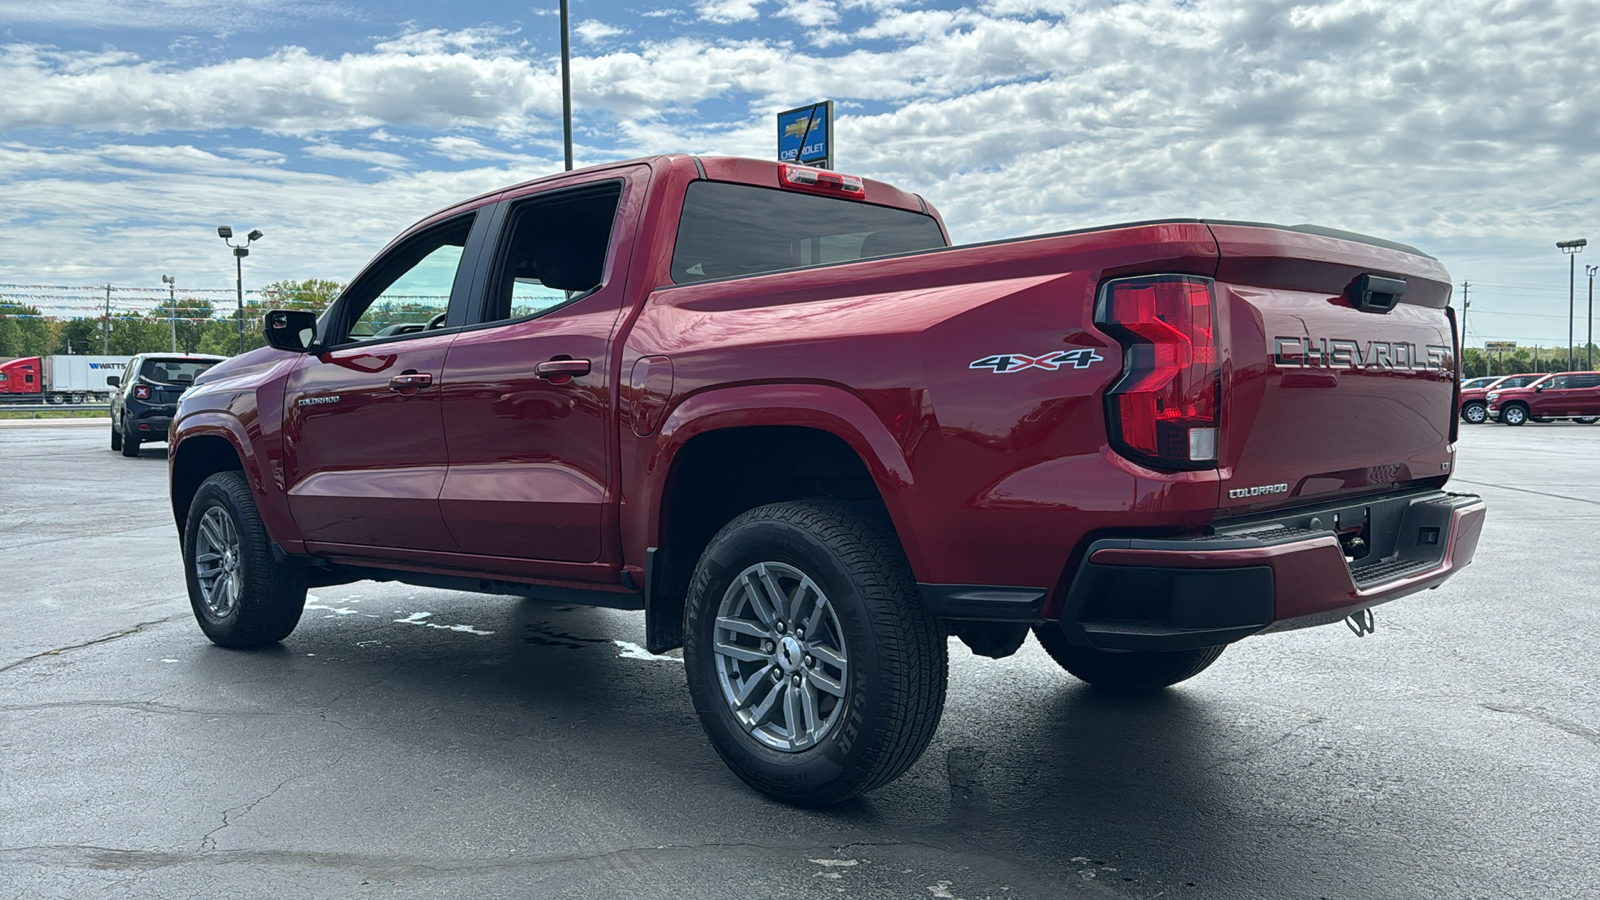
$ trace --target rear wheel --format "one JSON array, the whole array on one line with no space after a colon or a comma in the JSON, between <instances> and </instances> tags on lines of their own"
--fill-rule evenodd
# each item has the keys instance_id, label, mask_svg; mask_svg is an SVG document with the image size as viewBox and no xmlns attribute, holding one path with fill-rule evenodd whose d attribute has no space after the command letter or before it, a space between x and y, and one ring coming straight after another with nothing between
<instances>
[{"instance_id":1,"label":"rear wheel","mask_svg":"<svg viewBox=\"0 0 1600 900\"><path fill-rule=\"evenodd\" d=\"M1481 424L1487 419L1487 413L1485 404L1478 402L1470 402L1462 408L1462 418L1467 422L1473 424Z\"/></svg>"},{"instance_id":2,"label":"rear wheel","mask_svg":"<svg viewBox=\"0 0 1600 900\"><path fill-rule=\"evenodd\" d=\"M202 483L191 504L186 524L183 551L190 605L202 630L211 641L223 647L248 648L274 644L291 633L299 621L306 597L305 570L299 566L274 564L268 536L243 473L234 470L212 475Z\"/></svg>"},{"instance_id":3,"label":"rear wheel","mask_svg":"<svg viewBox=\"0 0 1600 900\"><path fill-rule=\"evenodd\" d=\"M120 449L123 456L128 457L138 457L140 448L140 439L137 433L128 427L125 420L123 431L120 442Z\"/></svg>"},{"instance_id":4,"label":"rear wheel","mask_svg":"<svg viewBox=\"0 0 1600 900\"><path fill-rule=\"evenodd\" d=\"M1120 693L1137 693L1155 691L1191 678L1207 668L1221 655L1225 647L1218 646L1170 652L1136 651L1121 652L1100 650L1071 644L1055 623L1046 623L1034 627L1034 634L1048 654L1069 673L1097 688Z\"/></svg>"},{"instance_id":5,"label":"rear wheel","mask_svg":"<svg viewBox=\"0 0 1600 900\"><path fill-rule=\"evenodd\" d=\"M1528 419L1528 412L1526 407L1520 404L1510 404L1500 413L1500 421L1507 425L1522 426Z\"/></svg>"},{"instance_id":6,"label":"rear wheel","mask_svg":"<svg viewBox=\"0 0 1600 900\"><path fill-rule=\"evenodd\" d=\"M1600 421L1600 417L1578 417L1573 420L1574 421L1581 424L1593 424L1597 421Z\"/></svg>"},{"instance_id":7,"label":"rear wheel","mask_svg":"<svg viewBox=\"0 0 1600 900\"><path fill-rule=\"evenodd\" d=\"M931 741L943 708L947 673L946 638L921 604L911 572L891 526L838 501L775 503L740 514L712 539L695 570L686 607L684 660L691 696L710 741L728 766L753 788L786 802L809 805L832 804L888 783L913 765Z\"/></svg>"}]
</instances>

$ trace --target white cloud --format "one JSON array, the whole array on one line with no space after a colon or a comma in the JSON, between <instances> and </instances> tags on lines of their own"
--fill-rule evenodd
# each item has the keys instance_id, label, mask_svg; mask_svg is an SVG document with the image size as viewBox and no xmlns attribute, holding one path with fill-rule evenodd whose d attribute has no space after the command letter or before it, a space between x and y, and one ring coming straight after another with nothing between
<instances>
[{"instance_id":1,"label":"white cloud","mask_svg":"<svg viewBox=\"0 0 1600 900\"><path fill-rule=\"evenodd\" d=\"M572 31L589 43L599 43L606 39L627 33L627 30L596 20L586 20L572 26Z\"/></svg>"},{"instance_id":2,"label":"white cloud","mask_svg":"<svg viewBox=\"0 0 1600 900\"><path fill-rule=\"evenodd\" d=\"M756 20L759 16L759 8L765 0L701 0L695 7L703 19L719 23L725 23Z\"/></svg>"},{"instance_id":3,"label":"white cloud","mask_svg":"<svg viewBox=\"0 0 1600 900\"><path fill-rule=\"evenodd\" d=\"M373 170L399 170L413 168L415 163L409 158L397 153L369 149L345 147L336 144L319 142L306 144L302 151L308 157L323 159L357 162L370 166Z\"/></svg>"}]
</instances>

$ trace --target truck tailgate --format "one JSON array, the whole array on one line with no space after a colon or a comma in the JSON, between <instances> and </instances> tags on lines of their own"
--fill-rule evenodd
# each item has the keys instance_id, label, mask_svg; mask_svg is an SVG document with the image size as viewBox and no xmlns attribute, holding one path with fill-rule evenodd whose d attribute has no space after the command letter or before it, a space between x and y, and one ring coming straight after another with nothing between
<instances>
[{"instance_id":1,"label":"truck tailgate","mask_svg":"<svg viewBox=\"0 0 1600 900\"><path fill-rule=\"evenodd\" d=\"M1441 479L1451 468L1456 368L1448 275L1438 261L1408 247L1336 232L1213 223L1220 252L1217 279L1225 396L1219 462L1222 475L1219 506L1225 516L1400 488ZM1388 296L1375 296L1362 309L1357 294L1363 275L1382 288L1405 284L1392 309L1382 311Z\"/></svg>"}]
</instances>

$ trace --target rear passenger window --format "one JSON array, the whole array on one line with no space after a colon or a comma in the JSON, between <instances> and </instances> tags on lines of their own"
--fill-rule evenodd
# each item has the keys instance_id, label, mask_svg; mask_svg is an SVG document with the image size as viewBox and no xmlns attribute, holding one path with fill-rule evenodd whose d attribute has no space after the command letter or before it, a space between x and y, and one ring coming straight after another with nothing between
<instances>
[{"instance_id":1,"label":"rear passenger window","mask_svg":"<svg viewBox=\"0 0 1600 900\"><path fill-rule=\"evenodd\" d=\"M1593 388L1600 385L1600 374L1582 374L1578 375L1570 376L1569 380L1568 387L1573 388Z\"/></svg>"},{"instance_id":2,"label":"rear passenger window","mask_svg":"<svg viewBox=\"0 0 1600 900\"><path fill-rule=\"evenodd\" d=\"M592 293L602 285L622 183L608 182L533 198L512 208L491 286L486 322L541 316Z\"/></svg>"},{"instance_id":3,"label":"rear passenger window","mask_svg":"<svg viewBox=\"0 0 1600 900\"><path fill-rule=\"evenodd\" d=\"M672 279L678 283L782 270L946 247L944 236L932 216L893 208L793 191L698 180L687 189L672 262Z\"/></svg>"}]
</instances>

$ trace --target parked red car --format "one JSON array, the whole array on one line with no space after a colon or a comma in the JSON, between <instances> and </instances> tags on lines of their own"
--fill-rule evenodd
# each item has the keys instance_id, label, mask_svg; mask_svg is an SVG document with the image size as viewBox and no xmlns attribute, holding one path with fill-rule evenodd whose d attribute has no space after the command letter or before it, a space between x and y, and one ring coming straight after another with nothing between
<instances>
[{"instance_id":1,"label":"parked red car","mask_svg":"<svg viewBox=\"0 0 1600 900\"><path fill-rule=\"evenodd\" d=\"M1199 674L1232 642L1260 633L1328 624L1440 584L1472 559L1486 510L1478 496L1444 490L1453 471L1458 368L1448 274L1435 258L1394 242L1320 228L1193 220L1144 222L954 248L924 198L869 179L765 161L678 155L609 164L510 187L437 212L391 243L318 320L303 311L269 312L266 347L217 364L181 400L170 445L170 487L193 612L208 638L230 648L273 644L296 628L308 586L369 578L640 610L648 649L682 648L690 695L714 749L751 786L792 803L828 804L887 783L913 764L934 735L945 699L949 635L996 659L1016 652L1030 632L1070 673L1107 690L1155 690Z\"/></svg>"},{"instance_id":2,"label":"parked red car","mask_svg":"<svg viewBox=\"0 0 1600 900\"><path fill-rule=\"evenodd\" d=\"M1525 386L1511 389L1491 389L1486 395L1487 413L1507 425L1519 426L1530 420L1540 422L1558 419L1570 419L1587 425L1600 420L1600 372L1570 372L1547 375Z\"/></svg>"},{"instance_id":3,"label":"parked red car","mask_svg":"<svg viewBox=\"0 0 1600 900\"><path fill-rule=\"evenodd\" d=\"M1461 418L1470 424L1481 424L1488 420L1487 395L1490 390L1507 389L1528 386L1549 376L1535 373L1533 374L1521 374L1473 379L1463 383L1458 403L1458 411Z\"/></svg>"}]
</instances>

